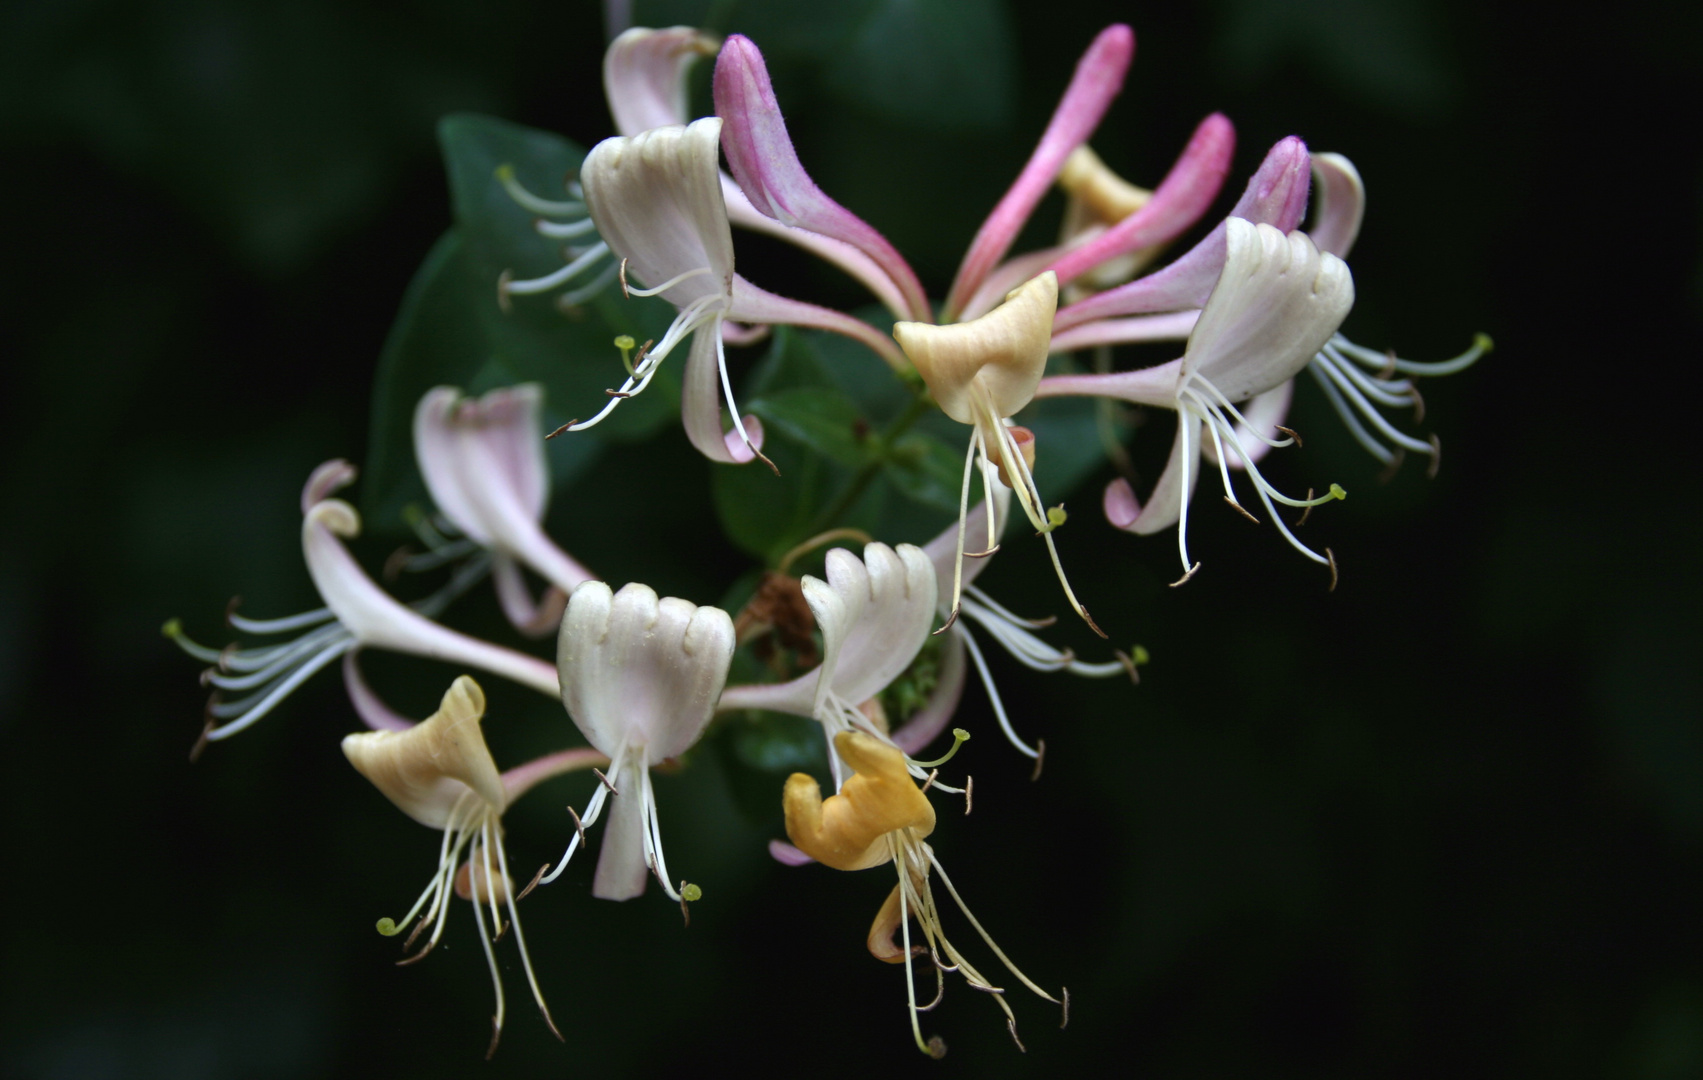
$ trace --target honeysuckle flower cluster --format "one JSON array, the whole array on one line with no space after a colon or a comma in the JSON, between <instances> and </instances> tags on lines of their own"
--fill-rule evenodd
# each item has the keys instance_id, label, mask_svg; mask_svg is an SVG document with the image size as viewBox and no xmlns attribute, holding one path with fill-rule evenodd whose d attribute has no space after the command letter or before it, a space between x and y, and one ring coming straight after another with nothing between
<instances>
[{"instance_id":1,"label":"honeysuckle flower cluster","mask_svg":"<svg viewBox=\"0 0 1703 1080\"><path fill-rule=\"evenodd\" d=\"M1345 497L1340 484L1319 481L1301 498L1266 476L1268 451L1302 443L1285 422L1299 372L1308 370L1358 442L1390 467L1409 451L1438 458L1438 443L1397 428L1384 410L1423 406L1413 378L1461 371L1490 347L1485 337L1452 361L1419 364L1357 346L1340 333L1356 292L1346 260L1364 218L1364 185L1351 162L1288 137L1271 147L1223 218L1207 218L1232 170L1234 126L1218 113L1204 118L1166 176L1150 190L1118 177L1089 147L1134 58L1134 32L1117 24L1091 42L1027 163L980 227L938 303L894 245L813 181L795 149L759 47L738 34L720 42L692 28L630 29L609 46L603 78L617 135L592 148L559 200L527 188L506 164L489 181L529 214L539 241L562 245L563 265L540 277L487 280L507 314L550 296L565 312L618 287L622 305L657 297L674 311L665 332L641 345L625 329L613 339L626 373L599 402L552 401L575 416L547 437L585 438L684 349L680 421L695 451L727 469L769 459L763 422L739 408L727 352L785 326L843 336L868 351L868 380L896 380L911 402L880 440L888 447L933 409L966 432L954 519L933 536L872 535L842 517L881 460L872 460L815 531L764 572L737 613L630 582L615 590L549 537L543 389L528 383L473 396L440 385L412 404L414 457L433 506L410 517L423 550L402 549L375 579L349 550L362 518L338 493L356 479L353 465L331 460L310 475L301 496L303 559L322 606L280 619L226 618L241 635L298 635L273 646L216 648L193 641L174 619L165 632L202 663L213 695L195 752L249 728L335 660L363 732L342 739L346 760L404 814L440 834L436 870L405 917L378 921L382 935L407 934L403 964L421 959L440 941L457 898L471 905L495 990L491 1052L507 1014L494 946L511 928L529 986L546 1023L559 1034L540 989L557 965L532 958L520 926L520 900L559 880L596 826L605 827L590 891L613 902L639 898L651 877L685 915L718 872L687 854L696 883L670 874L656 792L713 732L769 712L807 719L821 729L819 775L796 771L777 785L775 858L850 872L892 863L898 875L864 940L876 959L902 965L915 1045L938 1057L945 1043L923 1034L915 967L933 967L937 1004L952 972L993 996L1016 1040L1016 1016L1004 993L951 942L933 887L937 881L1012 977L1045 1000L1069 1007L1018 969L972 915L930 845L940 796L973 804L973 780L947 769L973 723L961 707L973 664L999 730L1040 776L1046 741L1018 734L977 632L1036 672L1135 678L1144 648L1085 658L1040 636L1053 620L1018 617L976 584L1019 516L1042 541L1067 604L1104 639L1066 572L1064 492L1043 492L1034 467L1051 451L1023 421L1034 400L1088 396L1176 413L1171 456L1142 500L1128 477L1110 480L1101 502L1110 525L1143 536L1175 528L1184 582L1201 569L1188 547L1189 508L1202 471L1216 470L1229 506L1247 516L1233 472L1292 547L1337 573L1335 550L1303 545L1284 516ZM734 225L794 244L860 281L893 321L886 326L763 289L737 273ZM505 810L543 781L588 770L597 785L560 823L561 857L518 888L504 842ZM560 748L502 771L485 741L486 696L468 672L523 684L559 709ZM357 656L370 648L434 660L450 687L433 716L417 722L391 708L361 674ZM457 601L488 578L518 643L489 642L445 625ZM1066 202L1058 244L1012 255L1019 233L1056 185ZM713 117L690 116L685 78L693 61L714 56ZM1169 363L1115 371L1117 345L1181 342ZM1116 598L1089 585L1108 626L1127 634ZM395 598L391 582L443 579L412 603ZM1167 247L1198 228L1200 240L1161 266ZM792 575L793 560L821 556L821 574ZM555 634L554 663L525 641ZM562 355L561 365L605 364L611 357ZM951 726L951 748L926 757Z\"/></svg>"}]
</instances>

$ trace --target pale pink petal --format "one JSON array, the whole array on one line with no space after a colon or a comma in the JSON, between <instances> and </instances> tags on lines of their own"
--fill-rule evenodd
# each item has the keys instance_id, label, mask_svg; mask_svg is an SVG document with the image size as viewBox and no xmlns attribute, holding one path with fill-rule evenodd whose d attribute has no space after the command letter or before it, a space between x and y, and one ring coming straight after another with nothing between
<instances>
[{"instance_id":1,"label":"pale pink petal","mask_svg":"<svg viewBox=\"0 0 1703 1080\"><path fill-rule=\"evenodd\" d=\"M1310 234L1320 250L1346 259L1356 239L1362 223L1365 201L1364 187L1357 170L1346 157L1333 153L1321 153L1312 156L1313 175L1318 189L1315 207L1315 219Z\"/></svg>"},{"instance_id":2,"label":"pale pink petal","mask_svg":"<svg viewBox=\"0 0 1703 1080\"><path fill-rule=\"evenodd\" d=\"M791 844L777 839L772 839L769 843L768 848L770 855L777 861L788 866L800 866L815 863L814 859Z\"/></svg>"},{"instance_id":3,"label":"pale pink petal","mask_svg":"<svg viewBox=\"0 0 1703 1080\"><path fill-rule=\"evenodd\" d=\"M1172 409L1176 408L1176 384L1181 371L1181 359L1133 371L1102 374L1059 375L1043 378L1035 393L1036 398L1072 396L1104 396L1140 404Z\"/></svg>"},{"instance_id":4,"label":"pale pink petal","mask_svg":"<svg viewBox=\"0 0 1703 1080\"><path fill-rule=\"evenodd\" d=\"M542 601L534 601L519 565L512 556L502 551L493 551L492 556L492 575L494 588L505 616L518 631L529 637L537 638L555 632L558 628L568 593L559 587L547 588Z\"/></svg>"},{"instance_id":5,"label":"pale pink petal","mask_svg":"<svg viewBox=\"0 0 1703 1080\"><path fill-rule=\"evenodd\" d=\"M1153 194L1152 198L1140 209L1088 243L1070 250L1050 266L1063 284L1113 258L1157 244L1170 242L1196 223L1216 198L1230 167L1235 141L1234 129L1227 117L1214 113L1201 122L1173 168Z\"/></svg>"},{"instance_id":6,"label":"pale pink petal","mask_svg":"<svg viewBox=\"0 0 1703 1080\"><path fill-rule=\"evenodd\" d=\"M771 336L772 327L766 324L745 325L724 319L721 326L721 334L724 345L736 347L746 347L763 342Z\"/></svg>"},{"instance_id":7,"label":"pale pink petal","mask_svg":"<svg viewBox=\"0 0 1703 1080\"><path fill-rule=\"evenodd\" d=\"M1141 535L1150 535L1175 525L1179 520L1183 504L1192 498L1201 471L1197 450L1200 420L1182 413L1170 458L1145 507L1137 501L1128 482L1119 478L1108 485L1103 500L1103 506L1108 522L1121 529ZM1181 476L1187 467L1186 490Z\"/></svg>"},{"instance_id":8,"label":"pale pink petal","mask_svg":"<svg viewBox=\"0 0 1703 1080\"><path fill-rule=\"evenodd\" d=\"M760 420L747 414L743 419L745 432L752 442L748 447L736 427L723 433L722 420L723 388L721 382L722 359L718 345L718 327L711 325L700 328L694 335L688 356L682 387L682 422L689 440L705 457L721 463L742 464L755 460L754 448L760 451L764 435Z\"/></svg>"},{"instance_id":9,"label":"pale pink petal","mask_svg":"<svg viewBox=\"0 0 1703 1080\"><path fill-rule=\"evenodd\" d=\"M358 715L370 729L400 731L414 727L416 722L391 710L368 685L360 672L357 657L360 650L352 650L344 655L342 662L342 672L347 693Z\"/></svg>"},{"instance_id":10,"label":"pale pink petal","mask_svg":"<svg viewBox=\"0 0 1703 1080\"><path fill-rule=\"evenodd\" d=\"M853 339L867 346L896 368L909 368L909 363L894 340L863 321L834 310L780 296L757 287L735 273L732 280L732 303L727 316L743 322L796 325L828 330Z\"/></svg>"},{"instance_id":11,"label":"pale pink petal","mask_svg":"<svg viewBox=\"0 0 1703 1080\"><path fill-rule=\"evenodd\" d=\"M792 680L782 683L741 684L725 687L716 709L722 712L739 709L754 709L772 711L807 718L813 717L816 691L821 671L820 666Z\"/></svg>"},{"instance_id":12,"label":"pale pink petal","mask_svg":"<svg viewBox=\"0 0 1703 1080\"><path fill-rule=\"evenodd\" d=\"M990 272L958 317L960 322L967 322L987 313L1004 301L1008 294L1053 265L1061 255L1077 246L1085 244L1104 233L1104 227L1092 226L1072 239L1070 243L1045 248L1015 256L1000 265Z\"/></svg>"},{"instance_id":13,"label":"pale pink petal","mask_svg":"<svg viewBox=\"0 0 1703 1080\"><path fill-rule=\"evenodd\" d=\"M1199 309L1190 309L1160 314L1101 319L1083 324L1054 335L1050 347L1053 353L1068 352L1097 346L1146 342L1186 340L1199 318Z\"/></svg>"},{"instance_id":14,"label":"pale pink petal","mask_svg":"<svg viewBox=\"0 0 1703 1080\"><path fill-rule=\"evenodd\" d=\"M592 888L593 896L602 899L620 901L634 898L645 892L650 868L645 858L643 784L639 769L623 770L619 782L621 794L610 797L607 806L607 819Z\"/></svg>"},{"instance_id":15,"label":"pale pink petal","mask_svg":"<svg viewBox=\"0 0 1703 1080\"><path fill-rule=\"evenodd\" d=\"M1102 31L1080 59L1072 79L1038 145L1020 175L979 230L958 271L945 306L945 318L952 321L978 289L986 275L1001 261L1037 204L1052 185L1067 156L1094 132L1115 95L1121 90L1135 47L1135 36L1128 26L1116 23Z\"/></svg>"},{"instance_id":16,"label":"pale pink petal","mask_svg":"<svg viewBox=\"0 0 1703 1080\"><path fill-rule=\"evenodd\" d=\"M618 134L631 137L651 128L687 123L685 73L696 58L716 54L715 40L689 27L679 26L660 30L641 28L628 29L613 40L604 55L603 74L605 93Z\"/></svg>"},{"instance_id":17,"label":"pale pink petal","mask_svg":"<svg viewBox=\"0 0 1703 1080\"><path fill-rule=\"evenodd\" d=\"M1202 307L1217 282L1225 260L1225 223L1221 224L1186 254L1159 271L1122 286L1091 296L1058 312L1054 325L1055 334L1099 318L1171 311ZM1274 225L1286 233L1297 226L1306 206L1310 161L1304 142L1289 136L1273 146L1228 217Z\"/></svg>"},{"instance_id":18,"label":"pale pink petal","mask_svg":"<svg viewBox=\"0 0 1703 1080\"><path fill-rule=\"evenodd\" d=\"M608 768L609 762L607 756L592 748L575 748L549 754L503 772L501 778L508 803L512 805L514 801L541 782L570 772L587 770L593 768Z\"/></svg>"},{"instance_id":19,"label":"pale pink petal","mask_svg":"<svg viewBox=\"0 0 1703 1080\"><path fill-rule=\"evenodd\" d=\"M308 570L322 598L361 645L381 647L490 671L555 696L559 691L555 670L539 659L449 630L397 602L374 583L347 552L340 539L359 534L359 517L353 507L341 500L323 498L310 508L303 522L303 547ZM352 479L353 469L348 469L345 480Z\"/></svg>"},{"instance_id":20,"label":"pale pink petal","mask_svg":"<svg viewBox=\"0 0 1703 1080\"><path fill-rule=\"evenodd\" d=\"M736 34L726 40L715 67L714 96L717 114L723 119L722 141L732 173L753 206L763 214L783 223L836 239L857 248L877 264L905 297L905 307L913 319L930 318L926 297L913 271L892 245L873 228L822 192L802 167L787 131L761 53L749 39Z\"/></svg>"}]
</instances>

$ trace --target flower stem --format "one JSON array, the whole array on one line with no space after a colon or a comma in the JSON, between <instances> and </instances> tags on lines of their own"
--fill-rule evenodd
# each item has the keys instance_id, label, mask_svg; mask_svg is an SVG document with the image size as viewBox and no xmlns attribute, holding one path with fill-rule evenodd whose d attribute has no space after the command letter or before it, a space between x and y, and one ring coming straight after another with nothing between
<instances>
[{"instance_id":1,"label":"flower stem","mask_svg":"<svg viewBox=\"0 0 1703 1080\"><path fill-rule=\"evenodd\" d=\"M838 523L842 517L865 492L870 484L889 462L888 454L894 442L919 420L935 404L926 389L919 389L905 409L878 436L881 441L881 453L861 467L831 504L819 514L805 535L815 535Z\"/></svg>"}]
</instances>

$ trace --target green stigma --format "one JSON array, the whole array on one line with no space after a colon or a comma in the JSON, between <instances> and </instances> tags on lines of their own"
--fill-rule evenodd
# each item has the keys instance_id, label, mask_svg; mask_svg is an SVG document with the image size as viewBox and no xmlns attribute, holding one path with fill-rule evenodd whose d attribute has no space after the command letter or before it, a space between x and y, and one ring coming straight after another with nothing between
<instances>
[{"instance_id":1,"label":"green stigma","mask_svg":"<svg viewBox=\"0 0 1703 1080\"><path fill-rule=\"evenodd\" d=\"M515 174L512 164L508 163L502 163L494 171L495 177L501 182L506 184L512 182Z\"/></svg>"},{"instance_id":2,"label":"green stigma","mask_svg":"<svg viewBox=\"0 0 1703 1080\"><path fill-rule=\"evenodd\" d=\"M916 761L912 762L918 767L932 769L944 764L954 756L962 744L971 738L970 733L963 728L954 728L952 732L954 741L952 747L941 757L932 761Z\"/></svg>"},{"instance_id":3,"label":"green stigma","mask_svg":"<svg viewBox=\"0 0 1703 1080\"><path fill-rule=\"evenodd\" d=\"M685 902L696 902L702 898L702 890L697 884L691 883L686 883L680 891L680 895Z\"/></svg>"},{"instance_id":4,"label":"green stigma","mask_svg":"<svg viewBox=\"0 0 1703 1080\"><path fill-rule=\"evenodd\" d=\"M635 339L631 335L623 334L616 337L613 343L621 351L622 363L630 376L637 374L631 360L631 354L636 345Z\"/></svg>"},{"instance_id":5,"label":"green stigma","mask_svg":"<svg viewBox=\"0 0 1703 1080\"><path fill-rule=\"evenodd\" d=\"M1047 509L1047 520L1050 529L1055 529L1061 526L1066 522L1068 517L1062 505Z\"/></svg>"},{"instance_id":6,"label":"green stigma","mask_svg":"<svg viewBox=\"0 0 1703 1080\"><path fill-rule=\"evenodd\" d=\"M168 638L175 640L182 635L181 619L174 617L169 619L162 625L161 630L162 634Z\"/></svg>"},{"instance_id":7,"label":"green stigma","mask_svg":"<svg viewBox=\"0 0 1703 1080\"><path fill-rule=\"evenodd\" d=\"M1474 347L1485 353L1493 351L1494 345L1492 338L1487 334L1481 332L1474 335Z\"/></svg>"},{"instance_id":8,"label":"green stigma","mask_svg":"<svg viewBox=\"0 0 1703 1080\"><path fill-rule=\"evenodd\" d=\"M1132 663L1137 666L1141 666L1150 662L1150 655L1148 651L1145 647L1139 644L1132 645L1129 655Z\"/></svg>"},{"instance_id":9,"label":"green stigma","mask_svg":"<svg viewBox=\"0 0 1703 1080\"><path fill-rule=\"evenodd\" d=\"M1346 499L1347 492L1337 483L1333 482L1330 486L1329 493L1331 497L1340 500Z\"/></svg>"},{"instance_id":10,"label":"green stigma","mask_svg":"<svg viewBox=\"0 0 1703 1080\"><path fill-rule=\"evenodd\" d=\"M386 937L395 936L401 929L392 918L384 917L377 921L376 926L377 931L382 935Z\"/></svg>"}]
</instances>

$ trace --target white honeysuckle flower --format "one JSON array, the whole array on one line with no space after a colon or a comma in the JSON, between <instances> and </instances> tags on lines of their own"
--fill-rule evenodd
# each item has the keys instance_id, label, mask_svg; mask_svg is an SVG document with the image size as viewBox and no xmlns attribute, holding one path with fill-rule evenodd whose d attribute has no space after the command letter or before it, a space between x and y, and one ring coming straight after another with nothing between
<instances>
[{"instance_id":1,"label":"white honeysuckle flower","mask_svg":"<svg viewBox=\"0 0 1703 1080\"><path fill-rule=\"evenodd\" d=\"M644 893L647 874L654 872L668 896L682 904L700 895L696 886L671 881L662 848L650 767L685 752L699 740L722 692L736 642L732 621L724 610L671 597L659 599L651 588L634 582L613 593L605 583L592 581L575 589L562 622L558 653L562 700L569 714L591 745L611 760L609 774L590 800L581 825L595 824L608 798L615 799L592 886L595 897L622 901ZM584 838L579 830L555 870L543 880L547 883L559 876Z\"/></svg>"},{"instance_id":2,"label":"white honeysuckle flower","mask_svg":"<svg viewBox=\"0 0 1703 1080\"><path fill-rule=\"evenodd\" d=\"M833 758L844 763L847 773L826 800L817 781L806 773L793 773L783 789L783 808L788 836L799 853L834 869L854 871L894 862L899 880L875 918L865 942L873 956L890 963L905 963L909 1015L917 1048L935 1058L944 1055L946 1046L938 1037L923 1039L918 1014L934 1006L917 1006L912 970L911 919L919 924L943 994L945 972L959 972L972 987L989 992L1005 1014L1012 1037L1021 1048L1012 1011L1001 990L984 977L946 937L930 882L937 875L959 908L1006 968L1033 993L1063 1007L1068 1021L1068 990L1055 999L1015 966L967 908L926 839L934 830L937 816L924 791L917 786L914 766L896 746L863 730L841 730L833 735ZM902 945L892 941L896 932L902 936Z\"/></svg>"},{"instance_id":3,"label":"white honeysuckle flower","mask_svg":"<svg viewBox=\"0 0 1703 1080\"><path fill-rule=\"evenodd\" d=\"M1246 440L1273 446L1290 445L1291 437L1274 438L1237 406L1279 389L1304 367L1333 334L1353 304L1353 283L1347 267L1338 257L1320 252L1306 233L1284 233L1274 227L1233 217L1226 220L1226 258L1220 277L1190 335L1183 358L1137 371L1107 375L1050 377L1036 396L1103 395L1178 411L1178 431L1167 466L1145 505L1138 502L1127 482L1118 479L1106 489L1105 514L1118 527L1145 535L1176 525L1184 574L1175 585L1187 581L1200 566L1189 559L1186 534L1188 505L1198 478L1203 425L1211 439L1228 503L1245 514L1230 482L1228 463L1232 455L1243 464L1273 522L1292 546L1314 561L1334 568L1334 558L1303 545L1277 514L1273 502L1304 508L1345 496L1340 486L1315 499L1294 499L1279 492L1260 474Z\"/></svg>"},{"instance_id":4,"label":"white honeysuckle flower","mask_svg":"<svg viewBox=\"0 0 1703 1080\"><path fill-rule=\"evenodd\" d=\"M650 287L626 289L630 295L660 295L680 310L661 340L643 349L625 382L593 418L563 428L574 432L598 424L622 401L645 390L666 356L691 337L682 393L682 423L695 448L714 461L739 464L761 457L762 427L755 417L739 415L726 369L722 329L725 320L762 324L784 323L832 330L860 340L897 367L904 359L892 342L867 324L844 314L767 293L735 274L732 241L718 165L721 120L708 117L683 127L669 126L602 141L587 156L580 176L587 204L599 231L622 262L626 274ZM733 417L733 430L723 433L720 408L724 399Z\"/></svg>"},{"instance_id":5,"label":"white honeysuckle flower","mask_svg":"<svg viewBox=\"0 0 1703 1080\"><path fill-rule=\"evenodd\" d=\"M1026 518L1045 539L1056 573L1072 608L1098 633L1102 633L1072 591L1062 567L1051 532L1066 520L1062 508L1045 509L1032 475L1033 435L1006 420L1030 402L1045 370L1058 291L1057 277L1049 270L1012 291L1000 306L970 321L942 326L913 322L895 323L893 335L917 369L936 402L951 419L972 426L963 475L949 624L956 619L962 590L965 528L972 471L980 465L985 499L991 499L994 485L989 473L996 469L1001 482L1015 493ZM982 554L991 554L996 545L990 516L987 546Z\"/></svg>"},{"instance_id":6,"label":"white honeysuckle flower","mask_svg":"<svg viewBox=\"0 0 1703 1080\"><path fill-rule=\"evenodd\" d=\"M355 651L368 646L418 655L497 674L555 697L560 692L554 668L543 660L451 630L431 619L484 574L485 563L469 559L442 589L414 605L403 605L378 586L354 559L342 542L359 534L360 518L352 505L330 496L353 481L357 470L346 461L334 460L318 466L302 489L302 544L307 568L325 606L302 614L272 620L252 620L229 614L229 623L239 631L261 635L306 630L297 638L279 645L256 649L212 649L189 640L176 619L168 621L163 631L191 656L213 665L204 675L204 682L215 687L202 736L191 753L196 757L206 742L228 739L264 717L311 676L341 657L351 659ZM221 700L224 692L249 692L233 701ZM363 708L363 717L382 715Z\"/></svg>"},{"instance_id":7,"label":"white honeysuckle flower","mask_svg":"<svg viewBox=\"0 0 1703 1080\"><path fill-rule=\"evenodd\" d=\"M455 680L432 717L405 729L367 732L345 736L341 746L350 763L406 815L443 835L436 868L425 890L402 920L380 919L378 930L392 937L420 919L404 945L406 951L429 926L432 932L423 947L400 963L415 963L433 949L443 935L452 894L471 902L490 972L496 1001L488 1059L496 1049L506 1014L505 996L492 945L507 931L497 905L506 905L532 994L551 1032L562 1039L549 1013L533 970L516 904L525 892L516 895L503 841L502 815L512 800L543 778L593 766L606 760L595 751L569 750L505 774L499 774L480 729L486 700L476 681L463 675Z\"/></svg>"},{"instance_id":8,"label":"white honeysuckle flower","mask_svg":"<svg viewBox=\"0 0 1703 1080\"><path fill-rule=\"evenodd\" d=\"M1417 362L1362 347L1336 332L1309 362L1308 369L1356 441L1383 465L1396 468L1407 450L1430 456L1433 476L1440 461L1440 444L1435 436L1423 441L1398 429L1383 415L1381 408L1413 408L1416 422L1423 420L1425 405L1411 376L1443 376L1466 369L1492 348L1491 338L1479 333L1470 348L1455 358L1438 362ZM1338 153L1314 154L1312 164L1317 195L1312 236L1319 249L1346 260L1357 237L1364 216L1365 192L1361 177L1351 161ZM1393 378L1398 373L1409 378Z\"/></svg>"},{"instance_id":9,"label":"white honeysuckle flower","mask_svg":"<svg viewBox=\"0 0 1703 1080\"><path fill-rule=\"evenodd\" d=\"M603 67L605 92L617 133L630 138L652 128L688 124L686 74L697 57L717 55L719 41L693 28L679 26L665 29L631 28L614 39L606 52ZM898 318L912 317L904 295L895 280L876 261L852 244L773 219L757 210L733 178L723 171L719 176L729 220L735 226L770 235L804 249L836 265L866 286ZM734 344L731 324L724 324L723 334Z\"/></svg>"},{"instance_id":10,"label":"white honeysuckle flower","mask_svg":"<svg viewBox=\"0 0 1703 1080\"><path fill-rule=\"evenodd\" d=\"M494 390L477 399L466 398L454 387L436 387L423 396L414 415L415 454L422 475L437 507L464 534L492 553L492 575L505 613L518 629L535 634L556 628L567 594L593 575L558 547L540 527L550 486L541 418L542 388L534 383ZM533 602L517 564L528 565L555 587L557 600L540 605Z\"/></svg>"},{"instance_id":11,"label":"white honeysuckle flower","mask_svg":"<svg viewBox=\"0 0 1703 1080\"><path fill-rule=\"evenodd\" d=\"M1067 671L1080 676L1098 678L1124 673L1135 675L1135 662L1119 653L1120 659L1093 664L1077 659L1071 650L1058 650L1031 632L1051 625L1054 619L1032 620L1015 615L974 584L974 580L991 562L991 555L974 560L965 568L960 618L951 624L936 695L950 695L954 706L965 672L962 654L967 651L977 670L1003 733L1017 750L1039 763L1045 747L1044 739L1033 747L1016 734L983 653L967 623L976 622L1025 667L1044 672ZM953 598L946 584L956 557L956 527L950 527L922 548L933 564L939 585L937 609L943 618L950 614ZM951 714L932 701L893 736L896 744L912 754L918 751L937 735ZM996 515L991 533L997 543L1009 518L1010 490L999 485L991 498L971 511L966 522L967 531L975 535L986 527L986 514ZM951 687L951 678L956 678L960 687Z\"/></svg>"},{"instance_id":12,"label":"white honeysuckle flower","mask_svg":"<svg viewBox=\"0 0 1703 1080\"><path fill-rule=\"evenodd\" d=\"M876 541L866 545L861 559L841 547L826 554L825 580L805 575L800 585L823 639L823 661L814 669L786 683L740 685L727 688L721 699L720 709L757 708L813 718L822 723L829 746L828 758L837 787L848 771L834 751L836 734L856 729L888 742L891 738L859 708L909 668L928 637L934 618L938 594L934 565L922 549L904 543L894 548ZM910 768L921 779L927 770L912 761Z\"/></svg>"}]
</instances>

